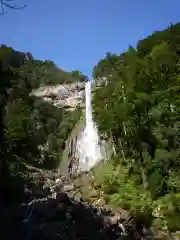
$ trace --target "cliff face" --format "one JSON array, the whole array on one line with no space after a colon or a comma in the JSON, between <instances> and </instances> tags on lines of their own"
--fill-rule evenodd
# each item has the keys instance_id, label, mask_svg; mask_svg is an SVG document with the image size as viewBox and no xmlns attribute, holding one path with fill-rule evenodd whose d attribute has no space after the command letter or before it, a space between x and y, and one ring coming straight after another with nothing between
<instances>
[{"instance_id":1,"label":"cliff face","mask_svg":"<svg viewBox=\"0 0 180 240\"><path fill-rule=\"evenodd\" d=\"M66 141L65 148L63 154L62 159L60 163L59 168L58 170L60 174L67 176L70 173L72 173L76 171L77 169L79 158L77 148L77 143L80 132L83 131L84 127L85 127L85 123L84 119L81 119L74 127L73 131L71 133Z\"/></svg>"},{"instance_id":2,"label":"cliff face","mask_svg":"<svg viewBox=\"0 0 180 240\"><path fill-rule=\"evenodd\" d=\"M77 143L80 133L84 130L85 126L85 119L81 119L74 127L73 131L71 133L68 138L66 142L65 147L63 154L62 159L59 166L58 170L60 174L67 176L67 175L76 173L78 169L79 157L77 146ZM115 154L113 150L113 145L111 139L106 140L101 137L100 141L101 153L103 157L103 162L109 159L114 154Z\"/></svg>"},{"instance_id":3,"label":"cliff face","mask_svg":"<svg viewBox=\"0 0 180 240\"><path fill-rule=\"evenodd\" d=\"M43 98L45 102L46 101L52 103L54 106L68 110L74 110L76 106L84 107L83 101L85 96L85 82L76 82L78 83L68 84L59 85L47 86L49 85L44 86L32 91L32 95Z\"/></svg>"},{"instance_id":4,"label":"cliff face","mask_svg":"<svg viewBox=\"0 0 180 240\"><path fill-rule=\"evenodd\" d=\"M72 111L78 106L85 108L84 102L85 94L85 82L76 82L78 83L59 85L43 86L37 89L32 91L32 95L35 95L36 97L40 97L46 101L50 102L55 106L59 108L63 108L63 109ZM78 163L79 159L77 148L77 143L80 132L84 130L85 126L85 119L81 119L74 127L67 140L66 141L64 150L61 162L59 166L59 172L62 174L67 176L71 173L75 173L78 167ZM105 140L101 140L100 142L102 153L104 159L109 159L112 154L112 145L110 141ZM95 86L93 83L93 90ZM96 86L99 87L99 84Z\"/></svg>"}]
</instances>

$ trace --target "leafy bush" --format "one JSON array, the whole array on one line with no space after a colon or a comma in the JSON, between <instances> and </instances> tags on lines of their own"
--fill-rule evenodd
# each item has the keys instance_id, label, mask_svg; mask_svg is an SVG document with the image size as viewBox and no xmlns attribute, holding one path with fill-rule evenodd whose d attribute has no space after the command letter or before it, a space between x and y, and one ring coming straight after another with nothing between
<instances>
[{"instance_id":1,"label":"leafy bush","mask_svg":"<svg viewBox=\"0 0 180 240\"><path fill-rule=\"evenodd\" d=\"M128 168L122 165L118 165L117 164L115 168L112 160L94 170L94 179L91 185L96 188L99 192L103 192L103 197L110 206L115 206L127 210L147 226L152 226L156 230L162 229L166 231L177 231L180 227L179 219L180 215L180 194L168 194L155 200L151 199L151 192L145 191L142 184L138 184L134 181L135 175L128 175ZM97 191L94 197L97 198L98 196Z\"/></svg>"}]
</instances>

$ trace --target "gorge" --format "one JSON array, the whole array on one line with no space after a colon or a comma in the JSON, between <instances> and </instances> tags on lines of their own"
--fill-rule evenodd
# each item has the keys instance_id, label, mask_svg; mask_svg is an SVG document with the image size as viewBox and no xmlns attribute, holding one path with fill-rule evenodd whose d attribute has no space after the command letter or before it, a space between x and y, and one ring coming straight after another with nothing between
<instances>
[{"instance_id":1,"label":"gorge","mask_svg":"<svg viewBox=\"0 0 180 240\"><path fill-rule=\"evenodd\" d=\"M1 77L0 97L1 109L0 122L1 126L0 159L1 159L0 204L1 213L0 222L2 239L39 239L173 239L179 239L179 211L179 191L180 123L179 115L180 109L180 92L179 71L180 53L179 48L180 24L177 23L162 31L155 32L146 38L138 42L135 48L129 47L126 52L119 55L111 53L107 54L93 69L93 77L97 83L97 87L93 89L91 98L91 82L82 81L86 77L78 71L66 72L59 68L51 61L43 61L34 59L30 53L22 53L4 45L0 47ZM76 169L80 169L81 174L76 174Z\"/></svg>"}]
</instances>

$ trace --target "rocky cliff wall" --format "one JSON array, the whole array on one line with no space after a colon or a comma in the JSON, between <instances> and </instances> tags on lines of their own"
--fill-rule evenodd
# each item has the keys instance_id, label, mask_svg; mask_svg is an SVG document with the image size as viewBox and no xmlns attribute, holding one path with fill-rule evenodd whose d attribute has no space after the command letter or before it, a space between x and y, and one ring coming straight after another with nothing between
<instances>
[{"instance_id":1,"label":"rocky cliff wall","mask_svg":"<svg viewBox=\"0 0 180 240\"><path fill-rule=\"evenodd\" d=\"M84 130L85 126L85 119L81 119L76 125L70 135L66 142L64 151L62 159L58 169L59 173L66 176L70 174L74 174L79 171L78 170L79 157L77 148L77 144L78 138L81 132ZM111 140L104 140L102 136L100 140L101 151L104 161L108 160L113 154L114 154Z\"/></svg>"},{"instance_id":2,"label":"rocky cliff wall","mask_svg":"<svg viewBox=\"0 0 180 240\"><path fill-rule=\"evenodd\" d=\"M43 98L45 102L46 101L51 103L55 106L60 108L64 108L64 109L73 111L77 106L84 107L85 88L85 82L78 82L76 83L60 85L48 86L48 85L40 87L40 88L33 90L31 94L35 96Z\"/></svg>"}]
</instances>

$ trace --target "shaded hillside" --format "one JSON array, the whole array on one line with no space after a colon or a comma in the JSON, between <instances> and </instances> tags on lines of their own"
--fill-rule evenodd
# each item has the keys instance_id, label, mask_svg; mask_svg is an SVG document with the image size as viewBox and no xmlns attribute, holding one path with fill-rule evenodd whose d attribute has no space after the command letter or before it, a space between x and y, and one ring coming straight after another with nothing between
<instances>
[{"instance_id":1,"label":"shaded hillside","mask_svg":"<svg viewBox=\"0 0 180 240\"><path fill-rule=\"evenodd\" d=\"M43 101L40 97L33 96L30 94L33 89L45 84L56 84L78 82L82 79L82 74L77 71L73 71L72 74L59 69L52 61L42 61L34 59L30 53L24 53L16 51L15 50L4 45L2 45L0 49L0 61L1 67L0 90L1 109L0 122L1 124L0 128L1 132L0 150L1 170L2 185L5 186L7 176L9 171L14 174L18 174L21 170L22 166L28 164L47 169L55 169L59 164L66 140L74 125L79 119L81 115L81 109L77 107L74 111L64 111L64 109L60 109L47 102Z\"/></svg>"},{"instance_id":2,"label":"shaded hillside","mask_svg":"<svg viewBox=\"0 0 180 240\"><path fill-rule=\"evenodd\" d=\"M31 86L36 88L40 85L55 84L72 83L78 81L82 81L87 78L87 77L80 72L78 71L67 72L63 70L58 68L53 61L48 60L44 61L38 60L33 58L32 54L28 52L26 53L21 52L17 51L12 48L5 45L1 45L0 48L0 60L2 61L4 70L5 69L9 67L9 66L13 68L19 68L23 66L23 70L26 71L27 76L31 77ZM38 80L37 78L38 75Z\"/></svg>"},{"instance_id":3,"label":"shaded hillside","mask_svg":"<svg viewBox=\"0 0 180 240\"><path fill-rule=\"evenodd\" d=\"M155 32L150 36L145 39L138 42L136 48L129 47L126 51L119 56L115 54L108 53L105 58L100 61L94 69L94 78L105 77L106 81L105 86L96 90L94 101L94 117L99 127L100 132L113 137L114 142L118 156L112 162L112 167L106 168L107 172L105 176L98 172L97 176L102 176L98 186L104 191L105 197L111 203L125 208L131 211L149 213L153 215L154 219L153 224L154 228L166 229L170 231L179 230L180 226L179 220L180 214L180 182L179 180L180 158L180 52L180 23L170 26L163 31Z\"/></svg>"}]
</instances>

